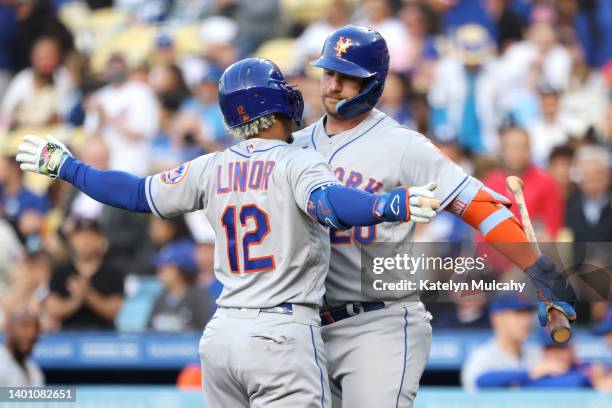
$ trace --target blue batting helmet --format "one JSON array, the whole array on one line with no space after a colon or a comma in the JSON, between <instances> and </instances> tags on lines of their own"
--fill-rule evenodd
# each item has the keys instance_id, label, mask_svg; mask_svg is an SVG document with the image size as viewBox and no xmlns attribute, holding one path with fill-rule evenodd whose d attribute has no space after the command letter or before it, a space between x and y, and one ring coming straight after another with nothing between
<instances>
[{"instance_id":1,"label":"blue batting helmet","mask_svg":"<svg viewBox=\"0 0 612 408\"><path fill-rule=\"evenodd\" d=\"M348 25L336 30L329 36L324 44L321 57L310 65L338 72L348 76L366 79L359 94L353 98L339 102L336 107L338 115L343 118L352 118L372 109L381 97L389 67L389 54L386 42L378 32L366 26Z\"/></svg>"},{"instance_id":2,"label":"blue batting helmet","mask_svg":"<svg viewBox=\"0 0 612 408\"><path fill-rule=\"evenodd\" d=\"M300 125L301 123L304 105L301 93L296 89L286 83L280 69L271 61L259 58L248 58L237 62L226 69L219 80L219 102L226 124L231 128L239 127L253 121L258 118L274 113L285 115Z\"/></svg>"}]
</instances>

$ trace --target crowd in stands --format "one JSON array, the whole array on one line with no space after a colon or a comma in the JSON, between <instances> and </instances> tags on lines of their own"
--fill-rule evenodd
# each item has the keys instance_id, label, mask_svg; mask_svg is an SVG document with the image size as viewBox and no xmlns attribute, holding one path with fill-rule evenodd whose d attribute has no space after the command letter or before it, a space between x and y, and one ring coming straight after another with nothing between
<instances>
[{"instance_id":1,"label":"crowd in stands","mask_svg":"<svg viewBox=\"0 0 612 408\"><path fill-rule=\"evenodd\" d=\"M217 84L223 70L242 57L254 55L273 59L304 95L306 125L322 116L317 71L307 64L319 54L325 37L334 29L349 22L373 26L386 38L391 56L391 69L379 108L404 125L425 134L448 157L496 191L511 197L503 182L507 175L519 175L525 182L524 193L539 239L544 242L612 242L612 0L317 0L303 2L288 0L0 0L0 304L3 323L8 329L14 321L27 321L32 313L40 317L40 330L113 329L122 306L134 295L128 276L157 276L159 291L151 300L145 329L167 331L201 330L215 309L214 301L221 289L212 272L214 233L201 212L169 221L103 206L68 185L21 172L14 158L18 141L26 133L51 134L65 142L76 156L97 168L123 170L142 176L168 170L205 153L222 150L235 142L226 131L217 102ZM435 327L492 327L484 298L433 306ZM477 241L481 238L459 220L442 212L431 224L417 228L419 241ZM607 302L582 305L579 324L593 325L605 318ZM590 263L610 265L610 252L604 252ZM471 387L478 382L470 369L464 378Z\"/></svg>"}]
</instances>

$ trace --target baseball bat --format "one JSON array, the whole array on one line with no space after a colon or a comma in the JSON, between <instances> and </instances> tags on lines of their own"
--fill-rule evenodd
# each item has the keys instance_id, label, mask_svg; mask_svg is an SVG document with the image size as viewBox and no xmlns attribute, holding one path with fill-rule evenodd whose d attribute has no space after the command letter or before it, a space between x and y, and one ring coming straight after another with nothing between
<instances>
[{"instance_id":1,"label":"baseball bat","mask_svg":"<svg viewBox=\"0 0 612 408\"><path fill-rule=\"evenodd\" d=\"M529 216L522 189L524 184L520 178L515 176L510 176L506 178L506 185L513 195L517 204L521 220L527 237L539 257L542 253L537 241L534 229ZM559 344L566 343L571 338L572 333L569 321L563 313L554 308L550 308L548 312L547 330L552 340Z\"/></svg>"}]
</instances>

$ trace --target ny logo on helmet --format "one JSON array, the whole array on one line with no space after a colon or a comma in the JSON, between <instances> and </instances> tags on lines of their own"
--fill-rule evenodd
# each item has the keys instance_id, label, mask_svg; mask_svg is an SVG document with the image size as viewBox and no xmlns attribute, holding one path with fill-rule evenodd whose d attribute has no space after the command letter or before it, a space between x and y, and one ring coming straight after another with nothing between
<instances>
[{"instance_id":1,"label":"ny logo on helmet","mask_svg":"<svg viewBox=\"0 0 612 408\"><path fill-rule=\"evenodd\" d=\"M340 36L335 46L336 56L339 58L341 58L343 54L347 52L348 48L351 44L351 40L350 38L346 38L346 39L342 36Z\"/></svg>"}]
</instances>

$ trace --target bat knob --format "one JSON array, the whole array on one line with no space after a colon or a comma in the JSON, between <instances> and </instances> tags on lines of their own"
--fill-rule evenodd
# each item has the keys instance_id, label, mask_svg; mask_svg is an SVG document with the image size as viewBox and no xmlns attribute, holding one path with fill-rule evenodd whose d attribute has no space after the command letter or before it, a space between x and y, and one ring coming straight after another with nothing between
<instances>
[{"instance_id":1,"label":"bat knob","mask_svg":"<svg viewBox=\"0 0 612 408\"><path fill-rule=\"evenodd\" d=\"M551 338L555 343L559 344L563 344L567 342L571 339L572 335L571 327L567 318L564 314L557 310L551 309L548 315L548 322L547 326L549 334Z\"/></svg>"},{"instance_id":2,"label":"bat knob","mask_svg":"<svg viewBox=\"0 0 612 408\"><path fill-rule=\"evenodd\" d=\"M572 335L572 334L571 330L566 327L556 327L558 328L553 328L551 331L551 337L553 341L559 344L563 344L567 342L571 339Z\"/></svg>"}]
</instances>

